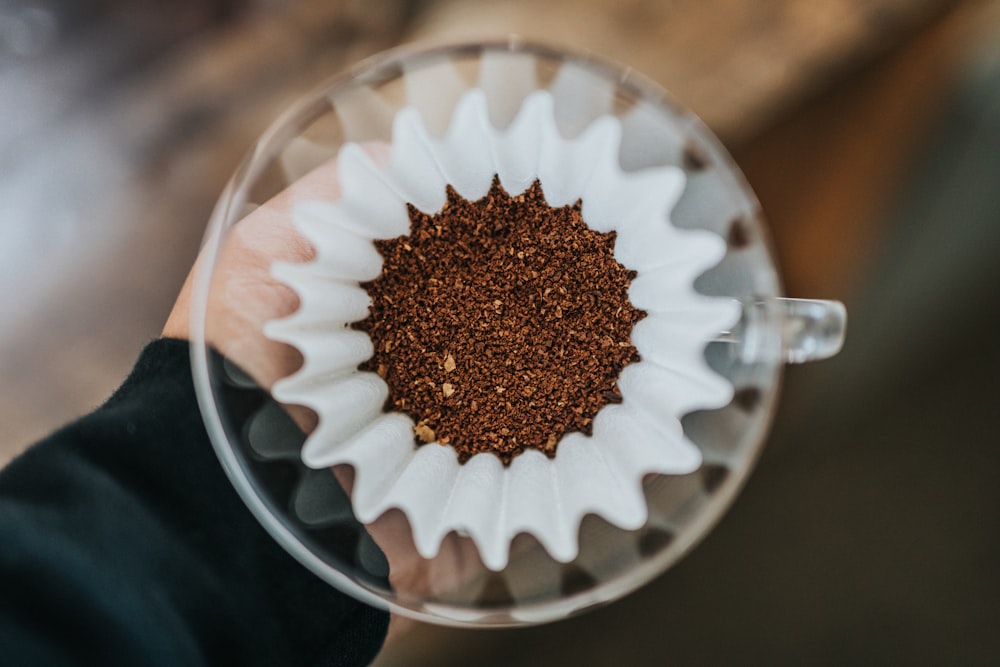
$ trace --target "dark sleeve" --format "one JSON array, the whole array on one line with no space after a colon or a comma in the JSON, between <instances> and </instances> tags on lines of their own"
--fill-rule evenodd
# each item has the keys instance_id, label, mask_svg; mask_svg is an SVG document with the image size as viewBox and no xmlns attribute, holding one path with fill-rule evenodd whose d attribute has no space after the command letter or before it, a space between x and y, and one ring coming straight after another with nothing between
<instances>
[{"instance_id":1,"label":"dark sleeve","mask_svg":"<svg viewBox=\"0 0 1000 667\"><path fill-rule=\"evenodd\" d=\"M389 615L362 604L328 586L297 563L266 534L236 495L214 454L196 404L186 342L162 339L146 347L130 377L105 405L28 450L0 472L0 659L4 665L364 665L373 660L385 637Z\"/></svg>"}]
</instances>

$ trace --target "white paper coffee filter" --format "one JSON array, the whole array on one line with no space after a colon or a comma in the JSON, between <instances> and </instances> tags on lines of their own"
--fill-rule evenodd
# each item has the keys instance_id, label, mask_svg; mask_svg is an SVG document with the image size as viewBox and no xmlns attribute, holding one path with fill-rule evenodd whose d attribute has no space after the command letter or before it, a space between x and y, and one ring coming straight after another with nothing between
<instances>
[{"instance_id":1,"label":"white paper coffee filter","mask_svg":"<svg viewBox=\"0 0 1000 667\"><path fill-rule=\"evenodd\" d=\"M522 531L534 535L554 559L568 563L578 555L578 524L590 512L626 530L643 526L648 513L640 481L649 473L686 474L700 467L701 452L684 436L679 419L691 410L722 407L732 399L732 385L709 368L703 356L705 344L740 318L737 301L700 295L692 288L695 278L722 258L726 243L712 232L676 229L668 219L684 188L684 172L672 166L624 172L619 165L621 123L613 116L600 117L572 140L562 137L555 122L552 96L547 90L530 93L507 129L499 130L490 123L486 94L476 88L461 96L442 140L432 138L418 109L403 108L394 119L389 163L380 167L357 143L343 146L336 161L343 194L337 201L303 201L292 210L295 223L316 248L316 258L308 264L276 263L271 272L298 292L302 306L292 316L269 323L265 335L298 348L305 360L300 370L275 384L272 394L281 402L312 407L320 420L303 447L302 460L313 469L348 463L356 470L352 501L358 519L368 524L393 507L407 515L417 550L427 559L435 556L444 537L453 530L471 537L489 569L505 568L512 539ZM572 432L561 439L554 459L528 449L505 467L494 454L477 454L462 465L452 447L438 443L416 446L412 420L404 414L383 412L389 388L377 374L357 370L374 353L370 338L348 326L366 316L370 300L358 284L378 277L383 262L372 241L410 233L407 202L429 215L443 208L449 183L461 196L474 201L487 193L496 174L509 195L520 194L538 178L547 201L553 208L581 201L585 224L600 232L616 231L615 256L622 265L638 273L628 293L634 306L648 313L634 328L631 339L642 360L623 369L619 381L623 402L602 408L594 418L592 437Z\"/></svg>"}]
</instances>

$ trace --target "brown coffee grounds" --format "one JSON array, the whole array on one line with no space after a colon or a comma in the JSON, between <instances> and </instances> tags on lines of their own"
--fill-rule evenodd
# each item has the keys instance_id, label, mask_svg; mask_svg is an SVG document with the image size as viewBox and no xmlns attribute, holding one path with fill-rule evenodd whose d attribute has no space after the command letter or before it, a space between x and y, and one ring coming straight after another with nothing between
<instances>
[{"instance_id":1,"label":"brown coffee grounds","mask_svg":"<svg viewBox=\"0 0 1000 667\"><path fill-rule=\"evenodd\" d=\"M420 444L436 441L453 445L463 462L478 452L494 452L506 463L528 447L554 457L559 439L570 430L590 433L594 416L605 404L622 400L616 381L623 367L638 358L629 333L644 313L632 307L626 294L633 275L613 258L615 234L591 231L581 219L580 205L549 208L537 181L523 194L510 198L496 178L489 193L477 202L468 201L449 188L447 202L439 214L427 215L410 206L411 234L374 243L385 260L381 276L363 285L373 300L369 316L354 326L370 335L376 353L360 368L377 372L389 385L388 409L406 413L416 422L415 437Z\"/></svg>"}]
</instances>

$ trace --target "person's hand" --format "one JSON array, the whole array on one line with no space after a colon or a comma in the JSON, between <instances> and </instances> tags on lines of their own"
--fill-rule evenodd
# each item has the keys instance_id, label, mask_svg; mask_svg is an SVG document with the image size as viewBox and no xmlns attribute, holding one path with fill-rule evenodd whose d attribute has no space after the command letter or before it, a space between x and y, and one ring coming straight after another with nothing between
<instances>
[{"instance_id":1,"label":"person's hand","mask_svg":"<svg viewBox=\"0 0 1000 667\"><path fill-rule=\"evenodd\" d=\"M298 308L298 295L289 287L271 277L270 268L275 261L306 262L314 258L314 248L295 229L291 216L291 209L297 199L336 200L340 193L335 163L330 162L309 173L289 188L254 210L231 228L221 249L209 293L206 327L206 343L239 366L264 388L270 389L276 381L294 372L301 364L301 355L291 346L268 339L262 332L267 321L288 316ZM190 339L193 279L208 261L203 253L198 259L184 284L162 331L163 337Z\"/></svg>"},{"instance_id":2,"label":"person's hand","mask_svg":"<svg viewBox=\"0 0 1000 667\"><path fill-rule=\"evenodd\" d=\"M310 243L296 230L291 217L291 210L295 202L309 199L332 201L340 196L336 165L333 160L314 170L235 224L224 240L210 285L205 335L207 343L246 372L262 387L269 390L275 382L295 372L302 365L301 355L293 347L267 338L263 333L264 324L271 320L288 316L298 308L299 300L294 290L270 276L273 262L309 262L316 254ZM469 573L479 567L478 555L470 539L447 536L437 559L421 559L413 546L409 525L399 510L393 510L365 528L385 554L390 564L390 582L397 592L448 591L468 580ZM204 268L207 259L202 255L196 262L175 303L162 332L163 337L190 339L192 286L195 274ZM316 415L302 406L286 405L289 414L307 434L316 427ZM333 472L350 495L353 484L353 470L348 466L338 466ZM390 626L390 638L398 635L410 622L393 614ZM383 148L376 146L366 148L377 162L384 162L388 156Z\"/></svg>"}]
</instances>

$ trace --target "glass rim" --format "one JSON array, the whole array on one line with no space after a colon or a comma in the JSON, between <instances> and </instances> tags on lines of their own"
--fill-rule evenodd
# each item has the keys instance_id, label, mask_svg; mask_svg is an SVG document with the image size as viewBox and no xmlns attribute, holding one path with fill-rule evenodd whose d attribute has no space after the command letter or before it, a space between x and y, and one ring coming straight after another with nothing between
<instances>
[{"instance_id":1,"label":"glass rim","mask_svg":"<svg viewBox=\"0 0 1000 667\"><path fill-rule=\"evenodd\" d=\"M214 267L228 230L240 219L248 197L248 184L254 182L279 154L289 128L295 128L331 109L331 101L353 88L396 79L404 74L403 65L417 68L457 54L477 56L487 52L531 54L551 61L572 63L594 73L620 90L680 120L698 147L708 151L721 171L754 204L757 198L723 145L693 112L676 102L667 90L634 69L594 53L563 48L513 36L505 40L472 41L440 45L405 44L371 56L326 79L293 101L261 134L226 185L210 217L193 283L191 326L191 357L197 400L214 449L240 497L269 534L300 563L329 584L364 603L424 622L456 627L505 627L542 624L566 618L634 591L681 559L709 533L738 495L762 451L779 398L783 363L774 365L771 389L763 393L753 431L740 435L749 445L746 464L732 471L734 482L710 497L690 527L680 532L672 546L587 590L544 602L519 604L516 609L539 614L530 622L513 619L485 624L441 613L442 603L428 602L418 609L372 591L315 555L268 507L233 450L220 411L210 369L212 350L206 340L207 307ZM775 257L764 225L754 220L779 294L783 293Z\"/></svg>"}]
</instances>

